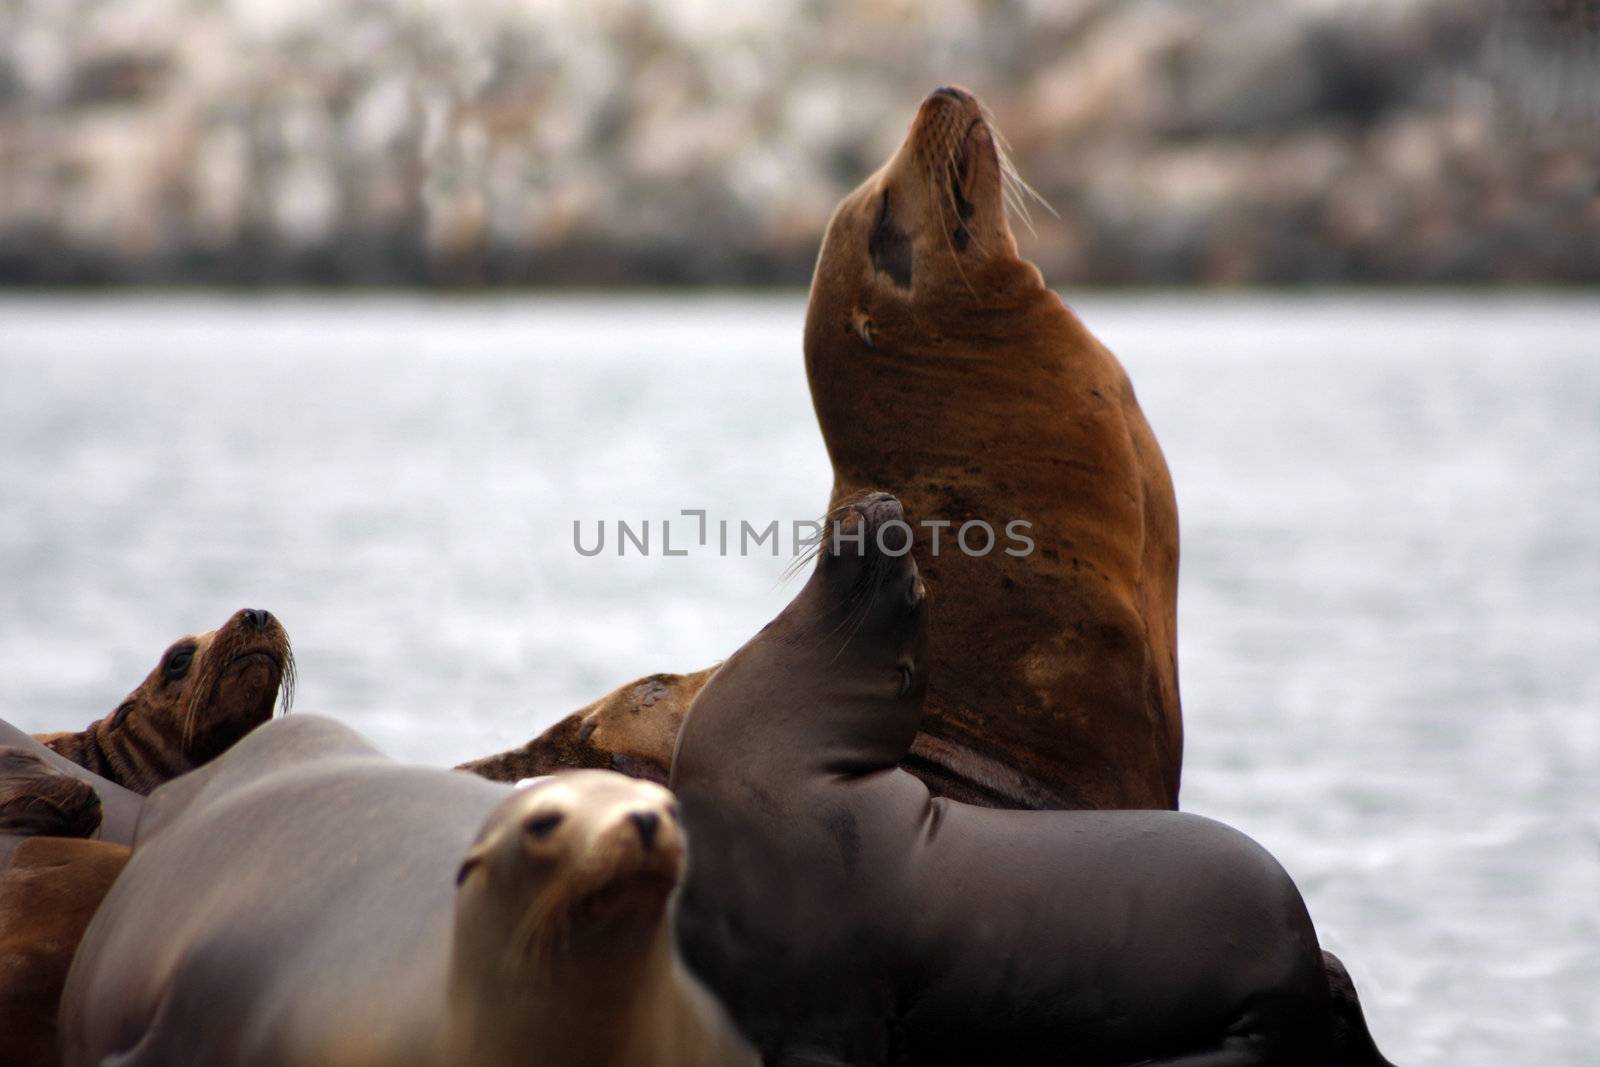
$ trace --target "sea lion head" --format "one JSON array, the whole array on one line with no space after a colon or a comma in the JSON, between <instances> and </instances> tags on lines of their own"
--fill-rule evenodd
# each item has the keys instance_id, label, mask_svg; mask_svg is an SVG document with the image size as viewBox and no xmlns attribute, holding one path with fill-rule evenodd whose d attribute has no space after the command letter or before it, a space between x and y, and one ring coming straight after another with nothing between
<instances>
[{"instance_id":1,"label":"sea lion head","mask_svg":"<svg viewBox=\"0 0 1600 1067\"><path fill-rule=\"evenodd\" d=\"M633 953L663 934L668 903L683 874L686 847L676 801L664 787L607 770L574 770L540 778L514 792L489 816L458 871L457 923L489 923L495 939L519 964L546 967L566 962Z\"/></svg>"},{"instance_id":2,"label":"sea lion head","mask_svg":"<svg viewBox=\"0 0 1600 1067\"><path fill-rule=\"evenodd\" d=\"M0 833L22 836L89 837L99 828L102 815L100 799L91 785L60 770L36 754L17 747L0 746Z\"/></svg>"},{"instance_id":3,"label":"sea lion head","mask_svg":"<svg viewBox=\"0 0 1600 1067\"><path fill-rule=\"evenodd\" d=\"M984 318L999 314L1042 289L1042 278L1033 266L1020 258L1008 217L1008 204L1020 210L1023 185L1003 150L998 134L979 99L965 89L943 86L924 99L899 150L838 205L828 225L814 276L806 333L808 359L815 348L893 351L949 333L981 332Z\"/></svg>"},{"instance_id":4,"label":"sea lion head","mask_svg":"<svg viewBox=\"0 0 1600 1067\"><path fill-rule=\"evenodd\" d=\"M165 780L216 757L258 725L270 719L281 688L286 709L293 698L294 663L287 633L272 613L260 609L240 609L220 628L174 641L142 683L127 696L112 714L90 728L113 773L107 776L144 794Z\"/></svg>"}]
</instances>

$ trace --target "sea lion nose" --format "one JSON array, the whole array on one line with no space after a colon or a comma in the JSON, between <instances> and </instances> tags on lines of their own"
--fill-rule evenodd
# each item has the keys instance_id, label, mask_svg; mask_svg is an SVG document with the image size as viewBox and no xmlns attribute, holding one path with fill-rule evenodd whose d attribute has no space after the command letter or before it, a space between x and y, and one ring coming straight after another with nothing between
<instances>
[{"instance_id":1,"label":"sea lion nose","mask_svg":"<svg viewBox=\"0 0 1600 1067\"><path fill-rule=\"evenodd\" d=\"M242 613L245 624L253 629L261 630L266 628L272 617L268 611L260 609L243 609Z\"/></svg>"},{"instance_id":2,"label":"sea lion nose","mask_svg":"<svg viewBox=\"0 0 1600 1067\"><path fill-rule=\"evenodd\" d=\"M654 812L635 812L629 815L630 821L635 825L644 848L648 850L652 848L660 823L660 816Z\"/></svg>"},{"instance_id":3,"label":"sea lion nose","mask_svg":"<svg viewBox=\"0 0 1600 1067\"><path fill-rule=\"evenodd\" d=\"M929 98L941 96L951 99L960 103L964 103L970 98L970 94L956 86L941 86L929 94Z\"/></svg>"}]
</instances>

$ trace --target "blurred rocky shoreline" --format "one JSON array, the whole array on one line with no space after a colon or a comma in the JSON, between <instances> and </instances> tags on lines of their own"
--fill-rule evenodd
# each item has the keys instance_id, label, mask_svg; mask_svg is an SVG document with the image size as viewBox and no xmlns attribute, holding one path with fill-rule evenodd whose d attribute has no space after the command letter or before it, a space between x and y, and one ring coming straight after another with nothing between
<instances>
[{"instance_id":1,"label":"blurred rocky shoreline","mask_svg":"<svg viewBox=\"0 0 1600 1067\"><path fill-rule=\"evenodd\" d=\"M921 95L942 82L966 83L989 102L1022 173L1057 212L1035 209L1024 249L1056 284L1600 283L1600 0L1291 0L993 0L794 0L739 6L692 0L453 0L10 0L0 8L0 285L803 285L831 206L895 148Z\"/></svg>"}]
</instances>

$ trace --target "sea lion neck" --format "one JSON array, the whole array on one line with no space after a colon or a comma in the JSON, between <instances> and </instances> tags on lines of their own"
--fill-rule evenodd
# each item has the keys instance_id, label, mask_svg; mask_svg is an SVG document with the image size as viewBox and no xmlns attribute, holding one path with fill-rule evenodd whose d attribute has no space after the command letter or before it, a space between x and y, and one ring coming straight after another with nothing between
<instances>
[{"instance_id":1,"label":"sea lion neck","mask_svg":"<svg viewBox=\"0 0 1600 1067\"><path fill-rule=\"evenodd\" d=\"M664 992L677 982L675 953L665 910L640 940L631 935L609 943L601 932L583 931L573 943L532 955L508 947L507 924L518 921L526 901L486 898L458 900L448 984L449 1017L444 1044L452 1054L448 1062L467 1062L492 1067L514 1067L527 1062L530 1049L541 1048L540 1063L553 1067L582 1067L628 1063L638 1036L633 1020L658 1012ZM602 1005L612 1025L594 1026L598 1005ZM565 1035L558 1048L547 1043L552 1033Z\"/></svg>"},{"instance_id":2,"label":"sea lion neck","mask_svg":"<svg viewBox=\"0 0 1600 1067\"><path fill-rule=\"evenodd\" d=\"M689 708L697 728L682 734L674 762L719 759L717 753L735 749L759 754L752 761L765 774L865 774L895 766L908 752L921 719L927 615L922 584L910 555L887 556L876 542L883 521L902 521L898 500L879 493L868 502L881 512L843 533L846 543L825 546L807 583L786 608L714 674Z\"/></svg>"}]
</instances>

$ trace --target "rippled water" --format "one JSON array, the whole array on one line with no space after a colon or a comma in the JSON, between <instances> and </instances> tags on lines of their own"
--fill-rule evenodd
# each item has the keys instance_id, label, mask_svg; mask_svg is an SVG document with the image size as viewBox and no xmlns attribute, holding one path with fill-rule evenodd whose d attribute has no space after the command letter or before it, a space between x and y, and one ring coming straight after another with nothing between
<instances>
[{"instance_id":1,"label":"rippled water","mask_svg":"<svg viewBox=\"0 0 1600 1067\"><path fill-rule=\"evenodd\" d=\"M691 507L736 522L803 519L823 507L830 479L799 362L800 295L766 298L247 299L4 298L0 316L0 714L32 729L76 727L112 709L177 635L214 626L239 606L267 606L282 617L299 651L302 707L338 714L400 757L446 764L519 743L556 717L637 673L704 666L739 645L793 594L772 556L582 557L572 547L572 522L663 520ZM1400 1064L1594 1064L1600 1007L1600 302L1576 297L1120 297L1072 294L1077 310L1126 362L1176 477L1183 527L1180 659L1188 740L1184 806L1234 823L1272 848L1301 882L1324 941L1351 965L1382 1047Z\"/></svg>"}]
</instances>

